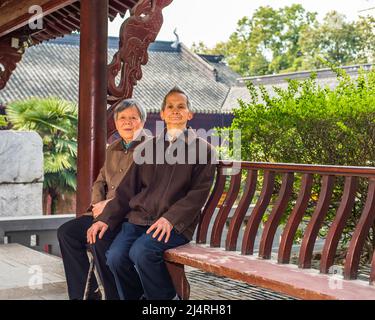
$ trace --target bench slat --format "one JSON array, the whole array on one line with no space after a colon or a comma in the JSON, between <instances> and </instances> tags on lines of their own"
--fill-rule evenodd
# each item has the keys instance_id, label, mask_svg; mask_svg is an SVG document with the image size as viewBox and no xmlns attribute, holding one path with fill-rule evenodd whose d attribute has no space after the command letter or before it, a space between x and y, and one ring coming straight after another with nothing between
<instances>
[{"instance_id":1,"label":"bench slat","mask_svg":"<svg viewBox=\"0 0 375 320\"><path fill-rule=\"evenodd\" d=\"M372 259L371 268L370 278L369 280L370 284L374 285L375 283L375 251L374 251Z\"/></svg>"},{"instance_id":2,"label":"bench slat","mask_svg":"<svg viewBox=\"0 0 375 320\"><path fill-rule=\"evenodd\" d=\"M373 225L375 217L375 179L370 179L369 182L367 197L364 209L358 223L356 227L349 245L344 267L344 275L345 279L356 279L359 265L361 252L364 245L365 239L369 232L371 226Z\"/></svg>"},{"instance_id":3,"label":"bench slat","mask_svg":"<svg viewBox=\"0 0 375 320\"><path fill-rule=\"evenodd\" d=\"M231 220L229 225L228 230L226 241L226 250L236 250L237 242L239 231L245 216L254 196L256 189L258 172L256 170L252 170L247 172L246 182L244 190L241 198L237 208Z\"/></svg>"},{"instance_id":4,"label":"bench slat","mask_svg":"<svg viewBox=\"0 0 375 320\"><path fill-rule=\"evenodd\" d=\"M318 270L304 269L303 271L294 265L278 264L270 260L264 260L251 256L245 256L233 251L229 252L218 248L211 248L206 245L200 245L189 244L165 251L164 258L168 261L194 267L217 275L226 277L269 289L303 299L364 299L375 300L375 287L367 285L367 282L359 280L345 280L336 276L331 276L324 274L320 274Z\"/></svg>"},{"instance_id":5,"label":"bench slat","mask_svg":"<svg viewBox=\"0 0 375 320\"><path fill-rule=\"evenodd\" d=\"M198 228L196 243L166 251L165 255L177 290L182 297L189 298L188 287L182 266L187 265L262 287L305 299L375 299L375 287L356 279L361 256L367 237L371 237L370 228L374 228L375 212L375 168L365 167L355 167L244 162L219 162L214 187L203 210ZM326 274L334 264L338 246L349 220L355 223L355 227L346 257L343 276L334 276ZM309 207L311 194L315 182L320 185L320 192L310 220L305 228L298 258L298 266L288 264L290 260L296 234ZM329 226L327 236L317 244L324 245L319 270L310 270L313 252L320 230L327 216L329 208L335 208L336 212L333 221ZM239 197L239 204L230 220L225 245L226 251L220 247L223 234L234 203ZM247 215L258 185L259 175L263 176L260 195L251 213ZM302 175L301 185L295 202L294 192L296 187L294 181L294 174ZM345 177L344 189L338 204L338 194L333 195L334 186L343 182ZM289 204L294 206L285 226L279 224ZM372 257L370 275L370 284L375 283L375 251ZM272 247L279 228L283 230L278 248ZM275 177L282 174L282 182L280 190L275 190ZM262 231L260 225L265 214L272 206L272 210ZM255 244L260 239L259 258L252 256ZM363 207L359 221L352 221L359 214L354 210L354 205ZM243 169L247 174L244 190L240 196ZM219 204L225 190L228 178L230 178L229 188L223 203ZM230 177L232 167L240 167L242 172ZM203 244L211 231L210 247ZM242 236L241 254L235 250ZM277 262L270 259L272 252L277 255ZM247 221L244 233L240 228ZM276 202L271 202L272 196L277 196ZM362 204L362 196L367 199ZM363 190L367 182L367 191ZM360 191L361 198L357 198Z\"/></svg>"},{"instance_id":6,"label":"bench slat","mask_svg":"<svg viewBox=\"0 0 375 320\"><path fill-rule=\"evenodd\" d=\"M220 247L223 230L229 214L232 207L237 197L240 190L241 182L241 171L237 174L231 176L230 185L229 189L227 193L224 201L217 215L213 225L211 235L211 239L210 243L212 247Z\"/></svg>"},{"instance_id":7,"label":"bench slat","mask_svg":"<svg viewBox=\"0 0 375 320\"><path fill-rule=\"evenodd\" d=\"M284 172L307 173L323 175L348 176L354 176L370 178L375 178L375 167L344 166L326 165L306 164L284 163L251 162L245 161L233 161L229 162L220 162L220 167L240 167L241 169L254 170L254 169L261 170L266 170L279 172Z\"/></svg>"},{"instance_id":8,"label":"bench slat","mask_svg":"<svg viewBox=\"0 0 375 320\"><path fill-rule=\"evenodd\" d=\"M244 254L253 254L254 244L255 240L260 223L270 201L274 187L275 177L275 171L264 171L263 185L262 189L261 194L255 206L249 219L244 233L241 252Z\"/></svg>"},{"instance_id":9,"label":"bench slat","mask_svg":"<svg viewBox=\"0 0 375 320\"><path fill-rule=\"evenodd\" d=\"M284 173L283 176L282 183L278 197L270 215L264 227L259 250L259 256L265 259L269 259L271 255L273 241L280 221L288 204L288 202L292 193L293 189L294 173Z\"/></svg>"},{"instance_id":10,"label":"bench slat","mask_svg":"<svg viewBox=\"0 0 375 320\"><path fill-rule=\"evenodd\" d=\"M358 177L346 177L343 195L338 209L333 222L330 228L326 238L322 252L322 256L320 266L320 272L324 273L328 273L330 267L333 265L336 251L339 243L340 238L344 229L346 223L352 211L355 201L356 194L356 190L358 186Z\"/></svg>"},{"instance_id":11,"label":"bench slat","mask_svg":"<svg viewBox=\"0 0 375 320\"><path fill-rule=\"evenodd\" d=\"M224 190L226 180L226 176L222 174L222 169L219 167L217 167L216 178L214 187L212 192L203 211L201 216L201 220L198 226L197 235L197 243L206 243L207 239L208 228L213 214L216 208L221 196Z\"/></svg>"},{"instance_id":12,"label":"bench slat","mask_svg":"<svg viewBox=\"0 0 375 320\"><path fill-rule=\"evenodd\" d=\"M335 176L329 176L325 175L322 179L322 186L317 205L313 213L310 221L307 226L302 240L301 247L299 255L299 268L310 268L311 264L313 250L318 233L324 219L328 211L332 194L334 183Z\"/></svg>"},{"instance_id":13,"label":"bench slat","mask_svg":"<svg viewBox=\"0 0 375 320\"><path fill-rule=\"evenodd\" d=\"M281 238L278 255L278 263L289 263L293 241L299 225L302 220L303 216L308 205L308 201L310 197L313 183L313 174L304 174L302 177L301 186L298 197L296 203L288 220Z\"/></svg>"}]
</instances>

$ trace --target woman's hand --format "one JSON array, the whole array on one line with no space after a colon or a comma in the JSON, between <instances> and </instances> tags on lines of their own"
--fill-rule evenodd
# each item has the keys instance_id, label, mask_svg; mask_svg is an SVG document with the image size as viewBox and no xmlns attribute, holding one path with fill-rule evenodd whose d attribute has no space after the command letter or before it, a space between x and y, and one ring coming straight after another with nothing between
<instances>
[{"instance_id":1,"label":"woman's hand","mask_svg":"<svg viewBox=\"0 0 375 320\"><path fill-rule=\"evenodd\" d=\"M104 200L97 203L93 205L93 207L92 211L94 219L98 217L103 211L106 204L113 199L107 199L109 200Z\"/></svg>"}]
</instances>

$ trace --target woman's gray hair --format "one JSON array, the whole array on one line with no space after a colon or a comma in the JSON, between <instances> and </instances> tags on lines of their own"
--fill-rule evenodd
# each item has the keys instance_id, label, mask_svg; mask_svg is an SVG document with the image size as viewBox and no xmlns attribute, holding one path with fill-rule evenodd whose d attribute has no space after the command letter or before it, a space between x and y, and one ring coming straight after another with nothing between
<instances>
[{"instance_id":1,"label":"woman's gray hair","mask_svg":"<svg viewBox=\"0 0 375 320\"><path fill-rule=\"evenodd\" d=\"M137 110L139 114L140 118L143 123L145 123L147 119L147 113L145 109L137 100L133 99L126 99L117 105L114 111L114 120L117 120L117 114L131 107L135 107Z\"/></svg>"}]
</instances>

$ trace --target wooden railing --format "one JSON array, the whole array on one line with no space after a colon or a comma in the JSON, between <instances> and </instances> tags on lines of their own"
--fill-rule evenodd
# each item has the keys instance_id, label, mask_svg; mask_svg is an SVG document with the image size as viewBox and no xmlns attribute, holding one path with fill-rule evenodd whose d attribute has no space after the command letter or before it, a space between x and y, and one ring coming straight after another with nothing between
<instances>
[{"instance_id":1,"label":"wooden railing","mask_svg":"<svg viewBox=\"0 0 375 320\"><path fill-rule=\"evenodd\" d=\"M361 256L366 239L369 235L374 224L375 214L375 168L367 167L355 167L270 163L236 162L226 163L220 162L217 168L217 178L212 192L203 212L197 233L196 243L207 243L209 228L211 228L211 236L209 241L210 247L219 247L223 236L224 225L229 222L225 245L226 250L236 250L240 230L246 216L247 222L243 234L240 252L244 255L253 254L256 235L265 213L270 211L268 218L264 225L259 247L259 256L264 259L270 259L274 237L278 228L283 228L277 253L278 263L289 263L294 239L297 231L309 206L313 213L304 230L298 256L298 264L300 268L311 268L314 246L319 235L319 231L329 210L333 206L332 199L334 189L339 181L344 184L340 202L336 206L334 218L329 224L329 228L325 238L320 261L320 273L327 273L332 265L345 227L346 227L358 197L359 180L367 187L362 211L351 235L343 268L344 279L356 279ZM262 176L262 185L260 194L250 215L246 215L256 193L257 183L261 181ZM372 256L370 282L375 281L375 255ZM215 213L219 200L224 191L226 191L225 199L219 210ZM315 200L311 202L312 190L320 190ZM228 220L229 213L236 202L237 206L232 217ZM288 207L289 209L285 224L281 224L282 217L286 212ZM231 171L236 173L232 168L237 168L237 173L231 176ZM277 177L280 177L281 183L277 183ZM241 179L245 179L243 185ZM298 185L296 182L298 174Z\"/></svg>"}]
</instances>

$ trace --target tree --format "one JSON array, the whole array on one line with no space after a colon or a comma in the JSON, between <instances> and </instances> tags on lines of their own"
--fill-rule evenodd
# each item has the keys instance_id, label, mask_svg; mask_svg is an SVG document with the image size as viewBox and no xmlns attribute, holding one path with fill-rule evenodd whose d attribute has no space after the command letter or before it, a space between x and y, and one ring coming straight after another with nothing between
<instances>
[{"instance_id":1,"label":"tree","mask_svg":"<svg viewBox=\"0 0 375 320\"><path fill-rule=\"evenodd\" d=\"M69 102L60 100L56 98L42 99L33 98L25 101L19 101L9 104L6 110L8 119L15 130L30 130L38 132L43 141L44 167L44 177L43 190L50 199L50 207L46 210L52 214L56 213L56 206L59 195L76 191L76 168L77 146L77 106Z\"/></svg>"},{"instance_id":2,"label":"tree","mask_svg":"<svg viewBox=\"0 0 375 320\"><path fill-rule=\"evenodd\" d=\"M360 59L363 61L370 63L375 63L375 18L372 16L367 16L365 17L360 17L356 23L356 27L359 31L360 41L361 46Z\"/></svg>"},{"instance_id":3,"label":"tree","mask_svg":"<svg viewBox=\"0 0 375 320\"><path fill-rule=\"evenodd\" d=\"M344 65L366 63L373 57L375 50L374 43L375 19L371 17L361 17L357 22L347 22L345 16L333 10L326 15L322 23L307 27L303 32L299 44L304 57L301 65L305 69L322 68L324 65L321 58L337 65Z\"/></svg>"},{"instance_id":4,"label":"tree","mask_svg":"<svg viewBox=\"0 0 375 320\"><path fill-rule=\"evenodd\" d=\"M217 54L224 55L226 61L233 70L244 76L250 76L291 72L301 70L309 70L324 67L324 60L339 65L359 64L373 62L375 57L375 18L369 16L360 18L354 22L348 22L345 16L335 11L329 12L320 24L316 18L317 13L306 11L299 3L279 9L275 9L268 6L258 8L251 17L244 17L238 21L237 28L227 42L219 42L214 48L210 49L202 42L193 45L193 50L198 53Z\"/></svg>"},{"instance_id":5,"label":"tree","mask_svg":"<svg viewBox=\"0 0 375 320\"><path fill-rule=\"evenodd\" d=\"M258 8L251 18L244 17L238 21L237 29L230 37L229 41L218 43L213 49L209 49L201 42L195 49L204 49L206 53L217 54L224 54L228 63L234 70L244 76L268 74L277 73L283 70L287 70L296 69L294 60L299 56L299 40L302 30L316 21L316 13L312 12L307 12L299 3L279 9L274 9L268 6Z\"/></svg>"},{"instance_id":6,"label":"tree","mask_svg":"<svg viewBox=\"0 0 375 320\"><path fill-rule=\"evenodd\" d=\"M193 42L192 46L191 47L191 51L195 53L207 54L211 54L211 49L210 49L205 45L203 41L199 41L198 43Z\"/></svg>"}]
</instances>

